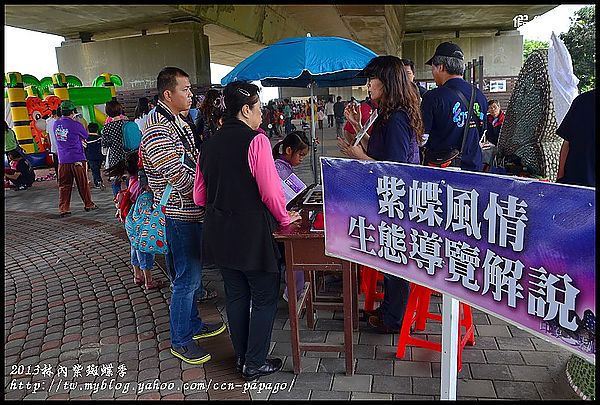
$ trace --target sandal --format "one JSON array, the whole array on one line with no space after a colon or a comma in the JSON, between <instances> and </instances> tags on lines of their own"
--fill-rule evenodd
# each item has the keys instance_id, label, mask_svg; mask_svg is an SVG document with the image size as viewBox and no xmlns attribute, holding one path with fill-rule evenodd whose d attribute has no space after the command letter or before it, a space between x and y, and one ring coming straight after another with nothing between
<instances>
[{"instance_id":1,"label":"sandal","mask_svg":"<svg viewBox=\"0 0 600 405\"><path fill-rule=\"evenodd\" d=\"M164 286L164 284L161 280L157 280L153 279L150 283L146 283L145 288L147 290L155 289L159 289Z\"/></svg>"},{"instance_id":2,"label":"sandal","mask_svg":"<svg viewBox=\"0 0 600 405\"><path fill-rule=\"evenodd\" d=\"M134 274L134 283L139 286L140 286L144 285L145 281L144 277L136 277Z\"/></svg>"}]
</instances>

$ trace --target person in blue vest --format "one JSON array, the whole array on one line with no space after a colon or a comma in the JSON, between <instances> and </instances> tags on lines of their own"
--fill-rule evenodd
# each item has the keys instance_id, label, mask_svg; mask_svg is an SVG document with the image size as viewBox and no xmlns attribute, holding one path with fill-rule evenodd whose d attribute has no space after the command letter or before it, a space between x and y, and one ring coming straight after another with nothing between
<instances>
[{"instance_id":1,"label":"person in blue vest","mask_svg":"<svg viewBox=\"0 0 600 405\"><path fill-rule=\"evenodd\" d=\"M351 158L365 160L388 161L419 165L419 147L423 141L423 125L419 104L420 100L418 91L408 78L400 58L390 55L374 57L359 75L368 78L367 87L370 97L377 109L377 118L373 123L371 136L365 135L357 146L340 137L337 142L341 152ZM410 290L409 282L403 278L384 273L384 297L380 307L373 311L365 311L367 325L376 332L387 334L399 332L402 325ZM357 133L362 130L360 107L350 102L343 113Z\"/></svg>"},{"instance_id":2,"label":"person in blue vest","mask_svg":"<svg viewBox=\"0 0 600 405\"><path fill-rule=\"evenodd\" d=\"M479 89L475 89L475 97L473 101L473 110L469 123L466 122L469 105L462 100L458 92L463 95L467 103L471 100L472 85L463 79L465 69L464 54L459 46L451 42L443 42L437 47L433 56L425 64L430 65L433 77L438 87L423 93L421 107L425 129L426 147L425 160L430 155L448 152L454 149L460 151L463 144L464 125L470 125L460 161L460 169L472 171L482 171L483 167L481 147L479 141L486 127L487 100Z\"/></svg>"}]
</instances>

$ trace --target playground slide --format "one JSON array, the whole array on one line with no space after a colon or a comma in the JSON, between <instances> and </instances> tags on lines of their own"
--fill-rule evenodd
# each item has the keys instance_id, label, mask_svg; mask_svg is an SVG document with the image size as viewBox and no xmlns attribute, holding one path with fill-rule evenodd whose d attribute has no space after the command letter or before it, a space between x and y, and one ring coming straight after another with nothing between
<instances>
[{"instance_id":1,"label":"playground slide","mask_svg":"<svg viewBox=\"0 0 600 405\"><path fill-rule=\"evenodd\" d=\"M98 123L103 126L105 124L106 120L106 116L102 111L97 108L94 108L95 116Z\"/></svg>"}]
</instances>

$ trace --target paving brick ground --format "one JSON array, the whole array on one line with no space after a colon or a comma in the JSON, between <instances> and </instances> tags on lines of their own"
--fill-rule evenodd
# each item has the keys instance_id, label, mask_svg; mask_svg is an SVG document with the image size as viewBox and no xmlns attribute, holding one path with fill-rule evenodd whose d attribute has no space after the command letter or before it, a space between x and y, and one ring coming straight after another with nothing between
<instances>
[{"instance_id":1,"label":"paving brick ground","mask_svg":"<svg viewBox=\"0 0 600 405\"><path fill-rule=\"evenodd\" d=\"M284 359L284 371L260 379L262 386L246 387L233 368L233 349L226 333L202 343L212 355L212 361L199 366L186 365L170 355L168 304L170 296L169 287L147 292L133 283L129 260L129 249L122 226L115 220L110 188L93 191L93 199L101 209L86 213L77 193L73 193L71 218L58 218L56 182L43 180L27 191L5 190L5 323L4 327L5 399L363 399L440 399L440 354L423 349L408 347L403 360L394 357L398 335L378 335L368 331L363 321L355 335L354 377L345 376L343 353L303 353L301 374L295 376L292 371L287 303L280 299L272 336L271 355ZM475 346L464 348L462 370L457 377L457 399L578 399L566 381L565 364L570 354L490 315L474 310L476 329ZM342 313L319 311L315 331L306 330L306 323L301 321L302 339L317 342L340 342L343 325ZM205 269L204 281L219 292L219 297L198 306L206 321L226 320L221 277L215 270ZM325 155L336 155L335 132L325 128ZM440 341L441 328L433 322L423 333L430 340ZM299 176L308 183L312 183L308 158L299 169ZM158 257L155 277L166 281L163 258ZM433 308L439 313L442 299L433 296ZM43 371L47 365L54 373L51 377ZM62 367L66 368L68 376L58 374ZM73 376L81 365L80 376Z\"/></svg>"}]
</instances>

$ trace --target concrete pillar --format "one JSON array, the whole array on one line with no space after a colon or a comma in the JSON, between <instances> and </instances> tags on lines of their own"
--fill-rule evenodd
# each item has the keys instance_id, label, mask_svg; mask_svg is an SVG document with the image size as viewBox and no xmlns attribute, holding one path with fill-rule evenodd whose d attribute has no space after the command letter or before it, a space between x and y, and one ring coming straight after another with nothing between
<instances>
[{"instance_id":1,"label":"concrete pillar","mask_svg":"<svg viewBox=\"0 0 600 405\"><path fill-rule=\"evenodd\" d=\"M170 24L169 33L150 35L141 35L133 37L87 42L82 42L80 38L69 39L56 49L59 71L77 76L87 87L101 74L106 72L119 75L124 82L120 90L130 90L155 88L157 75L161 69L167 66L177 66L190 75L191 85L210 86L210 61L208 36L204 35L202 23L195 21L184 21Z\"/></svg>"},{"instance_id":2,"label":"concrete pillar","mask_svg":"<svg viewBox=\"0 0 600 405\"><path fill-rule=\"evenodd\" d=\"M385 5L386 31L385 48L386 54L401 57L402 53L402 45L404 37L404 33L405 5Z\"/></svg>"},{"instance_id":3,"label":"concrete pillar","mask_svg":"<svg viewBox=\"0 0 600 405\"><path fill-rule=\"evenodd\" d=\"M484 77L508 76L507 77L517 76L522 66L523 38L515 29L510 31L490 32L483 31L479 32L474 31L467 33L459 31L457 36L457 32L424 33L407 36L404 40L404 55L415 62L415 75L417 80L432 80L431 67L424 64L434 53L436 48L441 42L450 41L458 44L464 52L466 62L478 59L481 54L484 58Z\"/></svg>"}]
</instances>

